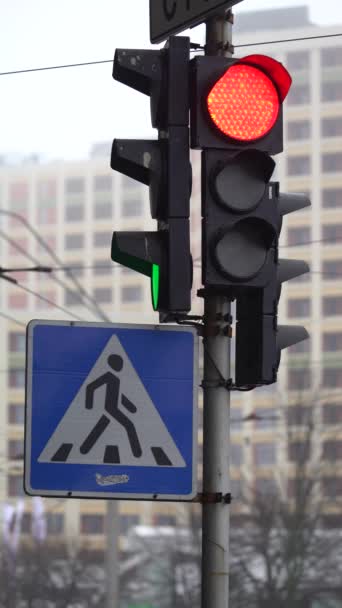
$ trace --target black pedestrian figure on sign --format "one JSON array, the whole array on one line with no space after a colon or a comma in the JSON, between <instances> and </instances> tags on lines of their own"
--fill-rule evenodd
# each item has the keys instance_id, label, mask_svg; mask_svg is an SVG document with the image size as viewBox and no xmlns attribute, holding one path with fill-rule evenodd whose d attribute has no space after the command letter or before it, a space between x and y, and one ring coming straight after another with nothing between
<instances>
[{"instance_id":1,"label":"black pedestrian figure on sign","mask_svg":"<svg viewBox=\"0 0 342 608\"><path fill-rule=\"evenodd\" d=\"M94 404L94 394L96 390L102 386L106 386L105 403L104 408L106 413L101 416L80 447L81 454L88 454L113 419L125 428L133 455L137 458L141 457L142 453L141 445L134 425L130 419L119 409L120 404L129 412L133 414L137 412L137 408L125 395L121 394L121 404L120 401L120 378L115 374L109 371L90 383L86 389L86 400L85 405L86 409L92 409ZM110 367L116 372L121 372L123 365L123 360L121 356L117 355L110 355L107 360ZM105 454L105 462L112 462L119 458L117 446L107 446L108 454L108 458ZM117 454L115 458L112 453Z\"/></svg>"}]
</instances>

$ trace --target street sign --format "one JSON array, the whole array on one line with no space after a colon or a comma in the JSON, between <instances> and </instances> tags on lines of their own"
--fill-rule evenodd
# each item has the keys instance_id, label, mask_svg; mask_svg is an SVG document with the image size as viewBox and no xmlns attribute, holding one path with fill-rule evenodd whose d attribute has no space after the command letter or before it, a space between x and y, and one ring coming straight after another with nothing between
<instances>
[{"instance_id":1,"label":"street sign","mask_svg":"<svg viewBox=\"0 0 342 608\"><path fill-rule=\"evenodd\" d=\"M150 39L152 43L157 43L168 38L172 34L174 34L205 21L213 14L223 9L228 9L242 1L240 0L150 0Z\"/></svg>"},{"instance_id":2,"label":"street sign","mask_svg":"<svg viewBox=\"0 0 342 608\"><path fill-rule=\"evenodd\" d=\"M27 331L27 345L25 451L25 490L29 495L134 499L175 500L190 500L196 495L197 393L198 338L195 329L187 327L82 323L34 320L29 323Z\"/></svg>"}]
</instances>

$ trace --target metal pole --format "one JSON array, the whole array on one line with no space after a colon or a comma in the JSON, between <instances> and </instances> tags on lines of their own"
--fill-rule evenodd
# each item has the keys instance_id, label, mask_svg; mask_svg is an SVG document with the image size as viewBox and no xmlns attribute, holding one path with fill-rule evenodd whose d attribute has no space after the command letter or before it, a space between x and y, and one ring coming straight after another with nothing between
<instances>
[{"instance_id":1,"label":"metal pole","mask_svg":"<svg viewBox=\"0 0 342 608\"><path fill-rule=\"evenodd\" d=\"M106 608L118 608L119 604L119 574L118 570L119 566L118 555L118 531L119 527L118 524L119 520L118 511L118 502L113 500L107 500L107 507L106 527L107 539L106 566Z\"/></svg>"},{"instance_id":2,"label":"metal pole","mask_svg":"<svg viewBox=\"0 0 342 608\"><path fill-rule=\"evenodd\" d=\"M227 318L230 318L230 303L225 297L205 295L204 371L203 454L203 499L202 548L202 608L228 608L229 598L229 504L223 500L219 502L209 502L218 494L226 497L230 491L229 468L230 434L230 394L226 387L222 386L222 378L230 379L230 339L227 333ZM232 55L232 20L230 11L212 18L207 24L206 55Z\"/></svg>"}]
</instances>

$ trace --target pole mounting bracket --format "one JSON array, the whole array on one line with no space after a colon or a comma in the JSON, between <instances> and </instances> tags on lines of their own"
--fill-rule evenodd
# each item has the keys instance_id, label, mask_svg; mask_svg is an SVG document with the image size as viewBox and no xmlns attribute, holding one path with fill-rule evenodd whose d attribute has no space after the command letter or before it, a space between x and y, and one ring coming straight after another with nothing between
<instances>
[{"instance_id":1,"label":"pole mounting bracket","mask_svg":"<svg viewBox=\"0 0 342 608\"><path fill-rule=\"evenodd\" d=\"M231 504L232 500L232 495L229 493L224 494L220 492L216 493L199 493L197 496L196 502L200 502L202 504L216 504L220 503L225 504Z\"/></svg>"}]
</instances>

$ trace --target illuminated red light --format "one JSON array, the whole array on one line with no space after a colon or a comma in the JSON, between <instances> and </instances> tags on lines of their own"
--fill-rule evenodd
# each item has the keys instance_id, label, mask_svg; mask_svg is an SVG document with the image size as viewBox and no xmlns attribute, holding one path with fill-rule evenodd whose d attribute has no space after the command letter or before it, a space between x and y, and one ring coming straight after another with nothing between
<instances>
[{"instance_id":1,"label":"illuminated red light","mask_svg":"<svg viewBox=\"0 0 342 608\"><path fill-rule=\"evenodd\" d=\"M251 65L238 63L230 67L216 84L208 95L207 104L210 116L217 127L226 135L238 141L252 141L263 137L272 129L279 115L280 102L277 88L271 79L261 70Z\"/></svg>"}]
</instances>

